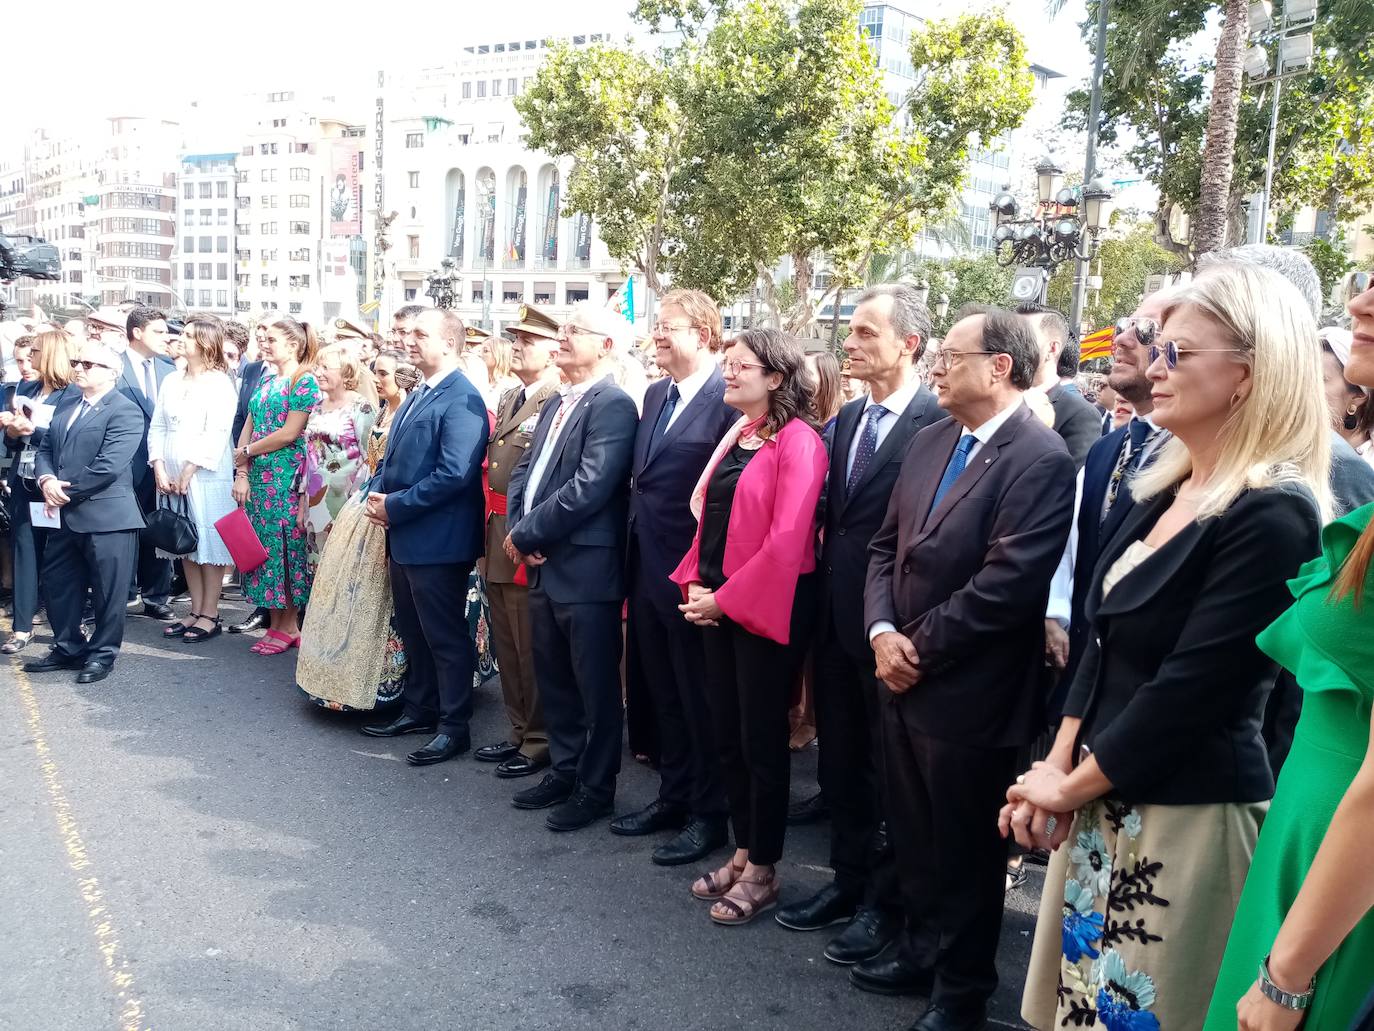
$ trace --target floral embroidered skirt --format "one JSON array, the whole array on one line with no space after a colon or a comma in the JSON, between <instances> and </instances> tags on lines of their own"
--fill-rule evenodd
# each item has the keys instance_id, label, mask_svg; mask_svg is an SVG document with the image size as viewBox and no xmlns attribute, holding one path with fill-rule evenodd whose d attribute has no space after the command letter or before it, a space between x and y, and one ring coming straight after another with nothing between
<instances>
[{"instance_id":1,"label":"floral embroidered skirt","mask_svg":"<svg viewBox=\"0 0 1374 1031\"><path fill-rule=\"evenodd\" d=\"M1037 1029L1091 1027L1114 1031L1188 1031L1202 1027L1267 803L1135 806L1106 797L1079 809L1068 840L1054 853L1048 866L1022 1005L1022 1016Z\"/></svg>"}]
</instances>

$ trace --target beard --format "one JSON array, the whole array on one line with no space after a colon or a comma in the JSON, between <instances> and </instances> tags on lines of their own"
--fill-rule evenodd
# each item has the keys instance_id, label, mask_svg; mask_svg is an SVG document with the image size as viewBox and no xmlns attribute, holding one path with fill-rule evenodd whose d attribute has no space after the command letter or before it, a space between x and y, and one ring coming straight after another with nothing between
<instances>
[{"instance_id":1,"label":"beard","mask_svg":"<svg viewBox=\"0 0 1374 1031\"><path fill-rule=\"evenodd\" d=\"M1149 400L1151 395L1151 386L1147 377L1141 372L1135 369L1128 371L1118 371L1114 369L1108 374L1107 383L1120 397L1133 405Z\"/></svg>"}]
</instances>

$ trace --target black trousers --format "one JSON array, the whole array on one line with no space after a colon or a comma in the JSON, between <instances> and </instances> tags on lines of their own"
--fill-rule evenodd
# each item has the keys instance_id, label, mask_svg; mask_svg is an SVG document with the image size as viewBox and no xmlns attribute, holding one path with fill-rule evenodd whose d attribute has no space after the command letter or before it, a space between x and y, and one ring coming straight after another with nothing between
<instances>
[{"instance_id":1,"label":"black trousers","mask_svg":"<svg viewBox=\"0 0 1374 1031\"><path fill-rule=\"evenodd\" d=\"M138 548L138 531L130 530L85 534L63 529L49 530L41 576L42 590L54 638L54 650L69 658L112 664L117 656L123 639L126 615L127 585L133 572ZM82 613L89 590L96 621L89 642L81 633Z\"/></svg>"},{"instance_id":2,"label":"black trousers","mask_svg":"<svg viewBox=\"0 0 1374 1031\"><path fill-rule=\"evenodd\" d=\"M1007 844L998 834L997 819L1008 786L1017 774L1017 748L981 748L932 737L916 724L899 697L894 696L882 702L882 744L889 833L895 848L906 923L902 945L916 964L936 970L932 1004L951 1009L982 1009L997 986L996 956L1003 912Z\"/></svg>"},{"instance_id":3,"label":"black trousers","mask_svg":"<svg viewBox=\"0 0 1374 1031\"><path fill-rule=\"evenodd\" d=\"M616 779L620 769L624 715L621 691L620 662L622 647L621 604L617 602L554 603L540 588L532 588L529 599L536 681L547 729L552 774L567 783L574 783L596 801L608 802L614 799Z\"/></svg>"},{"instance_id":4,"label":"black trousers","mask_svg":"<svg viewBox=\"0 0 1374 1031\"><path fill-rule=\"evenodd\" d=\"M13 616L12 627L14 632L31 632L38 604L40 575L44 560L44 548L50 529L32 527L28 506L33 499L22 487L15 491L11 520L11 530L13 561Z\"/></svg>"},{"instance_id":5,"label":"black trousers","mask_svg":"<svg viewBox=\"0 0 1374 1031\"><path fill-rule=\"evenodd\" d=\"M155 546L141 538L138 543L136 570L131 571L128 593L128 601L141 594L145 603L164 605L169 604L173 577L173 561L157 556ZM157 501L154 477L149 472L136 488L136 497L145 515L155 510Z\"/></svg>"},{"instance_id":6,"label":"black trousers","mask_svg":"<svg viewBox=\"0 0 1374 1031\"><path fill-rule=\"evenodd\" d=\"M703 628L706 664L706 693L713 720L720 773L727 795L736 848L748 850L749 861L757 865L773 865L781 858L785 835L790 775L789 725L788 714L792 690L805 655L814 604L814 576L809 574L799 579L788 646L749 632L727 617L716 627Z\"/></svg>"},{"instance_id":7,"label":"black trousers","mask_svg":"<svg viewBox=\"0 0 1374 1031\"><path fill-rule=\"evenodd\" d=\"M901 905L895 858L888 835L879 832L884 817L879 728L881 702L890 692L877 680L871 649L860 663L841 643L829 619L812 657L817 738L819 743L818 779L832 819L830 857L836 887L870 907L896 911Z\"/></svg>"},{"instance_id":8,"label":"black trousers","mask_svg":"<svg viewBox=\"0 0 1374 1031\"><path fill-rule=\"evenodd\" d=\"M438 732L461 737L468 735L473 706L472 693L477 656L464 616L472 562L430 565L401 565L392 560L389 565L395 612L395 625L405 647L409 666L403 692L404 712L413 719L437 724Z\"/></svg>"},{"instance_id":9,"label":"black trousers","mask_svg":"<svg viewBox=\"0 0 1374 1031\"><path fill-rule=\"evenodd\" d=\"M728 812L718 761L710 711L704 694L705 662L701 628L689 624L671 600L682 597L675 584L668 593L646 575L641 563L635 563L628 609L628 632L635 644L630 656L641 682L646 686L658 723L660 789L659 797L664 803L685 808L696 816L719 817Z\"/></svg>"}]
</instances>

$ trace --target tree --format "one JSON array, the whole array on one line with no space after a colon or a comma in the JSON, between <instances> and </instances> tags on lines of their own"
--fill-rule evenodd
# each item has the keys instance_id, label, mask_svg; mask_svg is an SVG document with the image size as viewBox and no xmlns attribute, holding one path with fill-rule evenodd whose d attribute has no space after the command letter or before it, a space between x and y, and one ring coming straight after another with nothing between
<instances>
[{"instance_id":1,"label":"tree","mask_svg":"<svg viewBox=\"0 0 1374 1031\"><path fill-rule=\"evenodd\" d=\"M1153 226L1148 222L1140 222L1116 235L1109 236L1103 241L1096 264L1098 274L1102 276L1103 286L1083 312L1085 321L1100 329L1133 312L1138 304L1149 275L1175 274L1185 269L1186 259L1161 247L1153 238ZM1051 280L1048 289L1048 304L1063 311L1069 311L1073 287L1073 265L1065 264Z\"/></svg>"},{"instance_id":2,"label":"tree","mask_svg":"<svg viewBox=\"0 0 1374 1031\"><path fill-rule=\"evenodd\" d=\"M1198 202L1198 215L1194 229L1194 248L1199 253L1217 249L1225 242L1231 185L1233 180L1235 147L1243 82L1242 53L1248 29L1248 0L1226 0L1224 17L1217 49L1209 107Z\"/></svg>"},{"instance_id":3,"label":"tree","mask_svg":"<svg viewBox=\"0 0 1374 1031\"><path fill-rule=\"evenodd\" d=\"M1320 278L1323 298L1328 298L1336 285L1341 282L1345 275L1357 266L1349 255L1344 231L1338 231L1335 241L1319 238L1315 239L1301 249L1312 262Z\"/></svg>"}]
</instances>

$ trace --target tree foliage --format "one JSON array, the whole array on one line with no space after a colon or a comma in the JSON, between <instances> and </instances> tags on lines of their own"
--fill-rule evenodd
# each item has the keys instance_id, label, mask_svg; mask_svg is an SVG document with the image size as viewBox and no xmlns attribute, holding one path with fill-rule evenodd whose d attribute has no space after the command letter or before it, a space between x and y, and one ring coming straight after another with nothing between
<instances>
[{"instance_id":1,"label":"tree foliage","mask_svg":"<svg viewBox=\"0 0 1374 1031\"><path fill-rule=\"evenodd\" d=\"M1093 264L1093 273L1102 275L1103 287L1091 297L1084 311L1084 319L1096 328L1103 328L1119 318L1130 315L1138 305L1148 276L1160 274L1176 274L1184 269L1186 262L1184 258L1163 248L1155 241L1152 226L1148 223L1138 223L1118 235L1110 235L1103 241L1098 259ZM1048 304L1065 312L1070 311L1075 267L1069 262L1051 279L1048 290Z\"/></svg>"}]
</instances>

